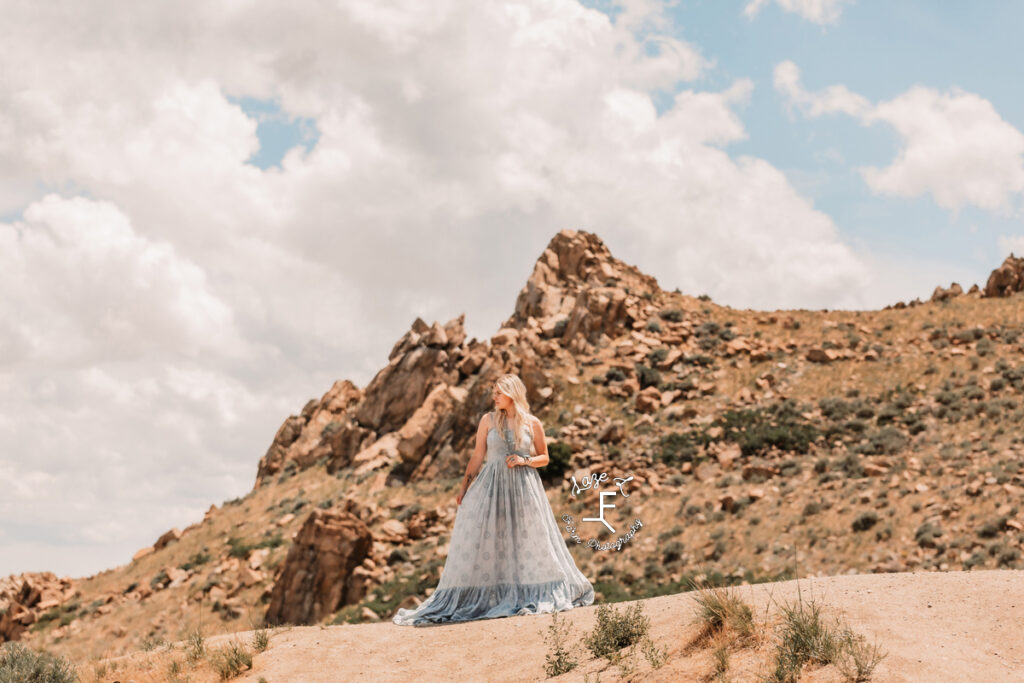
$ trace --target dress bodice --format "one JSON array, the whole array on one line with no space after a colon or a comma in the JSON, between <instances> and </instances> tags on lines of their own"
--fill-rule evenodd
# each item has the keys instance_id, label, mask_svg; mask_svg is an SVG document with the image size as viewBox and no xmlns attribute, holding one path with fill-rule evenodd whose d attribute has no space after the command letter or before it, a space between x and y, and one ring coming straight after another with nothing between
<instances>
[{"instance_id":1,"label":"dress bodice","mask_svg":"<svg viewBox=\"0 0 1024 683\"><path fill-rule=\"evenodd\" d=\"M532 444L532 434L531 430L526 430L522 442L518 448L510 447L513 443L513 434L511 429L507 427L504 430L504 437L500 434L498 428L493 425L493 413L491 416L492 426L488 429L486 461L503 460L512 452L526 457L530 456Z\"/></svg>"}]
</instances>

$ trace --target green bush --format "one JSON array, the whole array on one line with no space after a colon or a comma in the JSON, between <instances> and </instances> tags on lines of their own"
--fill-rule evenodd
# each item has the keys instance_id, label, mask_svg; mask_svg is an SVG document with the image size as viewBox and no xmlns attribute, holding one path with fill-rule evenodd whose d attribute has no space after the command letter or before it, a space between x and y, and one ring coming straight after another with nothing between
<instances>
[{"instance_id":1,"label":"green bush","mask_svg":"<svg viewBox=\"0 0 1024 683\"><path fill-rule=\"evenodd\" d=\"M866 511L857 516L852 523L852 528L854 532L866 531L875 525L879 520L877 513L873 511Z\"/></svg>"},{"instance_id":2,"label":"green bush","mask_svg":"<svg viewBox=\"0 0 1024 683\"><path fill-rule=\"evenodd\" d=\"M649 618L644 615L642 602L637 601L621 613L608 604L598 605L595 628L584 639L585 644L595 657L613 658L620 650L639 642L648 633L650 625Z\"/></svg>"},{"instance_id":3,"label":"green bush","mask_svg":"<svg viewBox=\"0 0 1024 683\"><path fill-rule=\"evenodd\" d=\"M212 557L208 552L200 551L190 556L190 558L178 568L188 571L211 561Z\"/></svg>"},{"instance_id":4,"label":"green bush","mask_svg":"<svg viewBox=\"0 0 1024 683\"><path fill-rule=\"evenodd\" d=\"M657 387L660 386L662 380L661 373L657 370L639 363L634 364L641 390L651 386Z\"/></svg>"},{"instance_id":5,"label":"green bush","mask_svg":"<svg viewBox=\"0 0 1024 683\"><path fill-rule=\"evenodd\" d=\"M735 442L740 446L743 454L747 456L765 453L773 447L783 451L807 453L810 446L820 434L819 430L803 416L798 403L792 399L785 399L766 406L736 410L728 410L719 415L698 437L706 445L717 439L708 436L708 430L717 426L722 428L721 440Z\"/></svg>"},{"instance_id":6,"label":"green bush","mask_svg":"<svg viewBox=\"0 0 1024 683\"><path fill-rule=\"evenodd\" d=\"M673 432L665 435L659 439L658 445L661 460L667 464L673 465L683 462L692 462L697 454L698 450L695 436L689 432L677 433Z\"/></svg>"},{"instance_id":7,"label":"green bush","mask_svg":"<svg viewBox=\"0 0 1024 683\"><path fill-rule=\"evenodd\" d=\"M0 683L71 683L79 680L71 661L47 651L36 652L19 642L8 642L0 646Z\"/></svg>"},{"instance_id":8,"label":"green bush","mask_svg":"<svg viewBox=\"0 0 1024 683\"><path fill-rule=\"evenodd\" d=\"M547 444L549 460L548 464L538 469L540 475L542 480L549 483L556 482L561 482L565 474L571 466L572 454L572 449L568 444L560 441L554 441Z\"/></svg>"},{"instance_id":9,"label":"green bush","mask_svg":"<svg viewBox=\"0 0 1024 683\"><path fill-rule=\"evenodd\" d=\"M936 539L943 535L942 529L937 525L926 522L919 526L915 533L915 540L921 548L937 548L938 546Z\"/></svg>"}]
</instances>

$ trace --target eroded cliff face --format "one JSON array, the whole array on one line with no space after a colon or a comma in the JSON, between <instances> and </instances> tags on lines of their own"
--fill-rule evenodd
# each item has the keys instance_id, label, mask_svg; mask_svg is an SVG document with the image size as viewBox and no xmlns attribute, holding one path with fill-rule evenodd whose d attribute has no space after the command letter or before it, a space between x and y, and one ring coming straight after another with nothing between
<instances>
[{"instance_id":1,"label":"eroded cliff face","mask_svg":"<svg viewBox=\"0 0 1024 683\"><path fill-rule=\"evenodd\" d=\"M644 300L660 290L655 279L613 257L602 241L592 233L566 230L556 234L537 261L532 274L518 295L514 312L490 340L467 339L462 315L442 325L417 319L389 353L389 362L362 391L348 380L340 380L319 400L310 400L299 414L287 417L258 466L256 486L260 487L287 468L304 469L319 463L330 473L351 466L359 473L378 470L388 473L374 480L374 486L441 476L458 476L475 433L478 416L488 408L492 382L506 372L516 372L527 386L532 408L538 408L553 396L552 380L545 366L560 353L578 362L629 333L646 317Z\"/></svg>"}]
</instances>

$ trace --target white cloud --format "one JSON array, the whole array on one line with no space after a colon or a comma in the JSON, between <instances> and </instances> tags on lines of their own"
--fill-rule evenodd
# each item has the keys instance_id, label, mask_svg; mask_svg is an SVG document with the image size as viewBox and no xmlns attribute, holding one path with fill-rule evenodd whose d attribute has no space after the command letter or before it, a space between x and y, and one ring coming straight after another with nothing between
<instances>
[{"instance_id":1,"label":"white cloud","mask_svg":"<svg viewBox=\"0 0 1024 683\"><path fill-rule=\"evenodd\" d=\"M169 527L195 521L179 518L249 489L259 459L283 418L342 376L365 384L415 317L446 320L467 311L468 334L486 337L503 318L534 261L551 236L566 226L595 231L620 257L654 274L663 284L741 307L863 306L864 261L843 243L833 222L796 192L783 173L761 159L731 157L724 148L747 137L740 114L754 86L741 78L719 92L693 86L713 65L697 47L669 34L670 22L659 3L630 0L617 21L570 0L487 3L342 2L330 5L194 2L119 6L116 23L95 3L71 3L54 13L35 3L7 8L0 30L0 182L0 212L24 211L24 219L0 227L3 321L0 325L0 472L46 471L56 477L37 492L45 503L25 507L0 499L0 514L16 531L0 545L0 574L31 564L11 548L41 554L40 537L55 545L77 542L86 528L95 544L54 571L90 571L118 563ZM313 150L292 149L277 168L263 171L245 163L257 148L256 125L229 97L277 98L284 114L315 119L320 138ZM669 109L657 115L653 92L676 93Z\"/></svg>"},{"instance_id":2,"label":"white cloud","mask_svg":"<svg viewBox=\"0 0 1024 683\"><path fill-rule=\"evenodd\" d=\"M810 93L801 86L799 69L792 61L784 61L774 68L774 87L786 96L789 104L798 108L807 116L815 117L831 113L842 113L856 117L864 117L869 114L871 107L870 102L864 97L849 90L843 85L830 86L818 93Z\"/></svg>"},{"instance_id":3,"label":"white cloud","mask_svg":"<svg viewBox=\"0 0 1024 683\"><path fill-rule=\"evenodd\" d=\"M889 166L860 168L865 181L876 192L905 197L916 197L930 194L938 205L955 213L967 204L1000 214L1010 214L1024 189L1024 134L1001 118L989 101L975 94L956 89L945 93L918 85L890 100L876 104L840 85L829 87L819 92L809 92L801 86L799 68L787 60L775 67L775 87L794 106L811 118L835 112L857 117L865 126L879 122L889 124L901 137L903 147Z\"/></svg>"},{"instance_id":4,"label":"white cloud","mask_svg":"<svg viewBox=\"0 0 1024 683\"><path fill-rule=\"evenodd\" d=\"M820 25L837 23L841 15L843 4L852 4L853 0L773 0L783 11L796 14L804 19ZM751 19L772 0L750 0L744 8L743 12L745 16Z\"/></svg>"}]
</instances>

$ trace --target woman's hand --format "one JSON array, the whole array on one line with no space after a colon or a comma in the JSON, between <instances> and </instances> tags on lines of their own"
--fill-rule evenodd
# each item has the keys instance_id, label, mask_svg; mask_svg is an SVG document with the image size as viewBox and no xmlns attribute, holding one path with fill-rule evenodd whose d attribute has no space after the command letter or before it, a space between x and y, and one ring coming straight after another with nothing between
<instances>
[{"instance_id":1,"label":"woman's hand","mask_svg":"<svg viewBox=\"0 0 1024 683\"><path fill-rule=\"evenodd\" d=\"M511 468L519 466L524 466L528 464L527 460L521 456L517 454L509 454L506 458L507 467Z\"/></svg>"}]
</instances>

